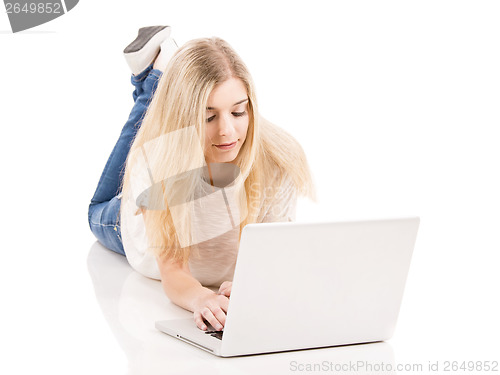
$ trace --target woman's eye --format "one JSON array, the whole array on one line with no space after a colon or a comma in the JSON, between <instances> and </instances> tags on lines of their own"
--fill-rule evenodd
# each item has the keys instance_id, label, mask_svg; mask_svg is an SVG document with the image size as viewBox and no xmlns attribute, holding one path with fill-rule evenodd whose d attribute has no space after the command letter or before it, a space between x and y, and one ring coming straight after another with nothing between
<instances>
[{"instance_id":1,"label":"woman's eye","mask_svg":"<svg viewBox=\"0 0 500 375\"><path fill-rule=\"evenodd\" d=\"M236 117L240 117L246 114L246 111L241 111L243 112L232 112L232 115Z\"/></svg>"},{"instance_id":2,"label":"woman's eye","mask_svg":"<svg viewBox=\"0 0 500 375\"><path fill-rule=\"evenodd\" d=\"M215 117L215 115L212 116L207 118L207 122L211 122Z\"/></svg>"}]
</instances>

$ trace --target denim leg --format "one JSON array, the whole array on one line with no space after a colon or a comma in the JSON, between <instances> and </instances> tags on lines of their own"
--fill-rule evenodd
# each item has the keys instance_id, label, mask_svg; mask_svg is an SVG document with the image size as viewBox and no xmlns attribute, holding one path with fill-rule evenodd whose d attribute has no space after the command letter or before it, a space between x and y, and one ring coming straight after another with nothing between
<instances>
[{"instance_id":1,"label":"denim leg","mask_svg":"<svg viewBox=\"0 0 500 375\"><path fill-rule=\"evenodd\" d=\"M111 153L105 166L90 204L88 214L89 225L91 230L100 242L113 251L124 254L119 221L121 201L119 195L121 187L126 159L135 136L142 123L145 113L156 89L162 73L151 65L138 75L131 77L131 81L135 88L133 92L134 105L128 119L121 132L120 136Z\"/></svg>"},{"instance_id":2,"label":"denim leg","mask_svg":"<svg viewBox=\"0 0 500 375\"><path fill-rule=\"evenodd\" d=\"M121 199L115 196L109 201L89 205L89 223L91 230L100 243L109 249L122 255L126 255L125 254L121 237L121 230L119 222Z\"/></svg>"},{"instance_id":3,"label":"denim leg","mask_svg":"<svg viewBox=\"0 0 500 375\"><path fill-rule=\"evenodd\" d=\"M157 70L152 70L152 65L137 76L132 76L131 81L135 88L133 93L134 105L127 121L122 130L119 138L106 164L99 181L97 188L91 201L91 204L99 203L111 200L115 196L120 192L125 163L130 147L137 132L140 127L147 108L157 86L159 77L162 73Z\"/></svg>"}]
</instances>

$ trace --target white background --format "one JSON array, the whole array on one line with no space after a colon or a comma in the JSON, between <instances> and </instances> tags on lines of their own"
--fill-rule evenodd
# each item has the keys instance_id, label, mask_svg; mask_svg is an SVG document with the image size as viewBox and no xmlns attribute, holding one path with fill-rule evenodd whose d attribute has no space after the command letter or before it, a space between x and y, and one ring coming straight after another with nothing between
<instances>
[{"instance_id":1,"label":"white background","mask_svg":"<svg viewBox=\"0 0 500 375\"><path fill-rule=\"evenodd\" d=\"M87 256L95 240L87 225L87 207L101 172L132 106L132 84L122 51L142 25L168 24L173 27L172 37L180 44L197 37L218 36L227 40L243 58L255 79L261 114L291 132L303 146L313 173L319 198L317 206L301 201L297 220L346 219L419 215L421 224L396 333L391 343L397 361L500 360L499 292L500 164L500 107L500 5L495 1L172 1L132 0L112 1L82 0L72 11L54 21L13 35L5 13L0 14L0 92L2 197L1 334L3 345L0 373L125 373L129 366L97 303L87 268Z\"/></svg>"}]
</instances>

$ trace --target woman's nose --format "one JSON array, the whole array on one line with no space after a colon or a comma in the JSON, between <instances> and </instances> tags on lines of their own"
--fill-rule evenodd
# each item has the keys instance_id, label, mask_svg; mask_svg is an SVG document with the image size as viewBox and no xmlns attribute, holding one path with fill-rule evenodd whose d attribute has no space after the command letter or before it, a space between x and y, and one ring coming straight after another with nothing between
<instances>
[{"instance_id":1,"label":"woman's nose","mask_svg":"<svg viewBox=\"0 0 500 375\"><path fill-rule=\"evenodd\" d=\"M232 122L228 115L220 116L219 127L219 135L231 135L233 126L232 127Z\"/></svg>"}]
</instances>

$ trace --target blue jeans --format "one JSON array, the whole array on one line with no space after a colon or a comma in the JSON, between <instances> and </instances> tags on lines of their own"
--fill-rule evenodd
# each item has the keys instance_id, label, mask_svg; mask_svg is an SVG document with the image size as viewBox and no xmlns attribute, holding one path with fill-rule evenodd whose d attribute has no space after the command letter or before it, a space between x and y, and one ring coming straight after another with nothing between
<instances>
[{"instance_id":1,"label":"blue jeans","mask_svg":"<svg viewBox=\"0 0 500 375\"><path fill-rule=\"evenodd\" d=\"M123 128L119 138L105 166L93 197L89 206L88 215L89 225L92 232L101 243L108 248L120 254L125 255L121 238L120 217L120 209L121 199L120 194L126 159L135 136L142 123L144 115L156 90L162 72L153 68L152 64L137 76L132 75L131 81L135 88L133 92L134 105L128 119Z\"/></svg>"}]
</instances>

